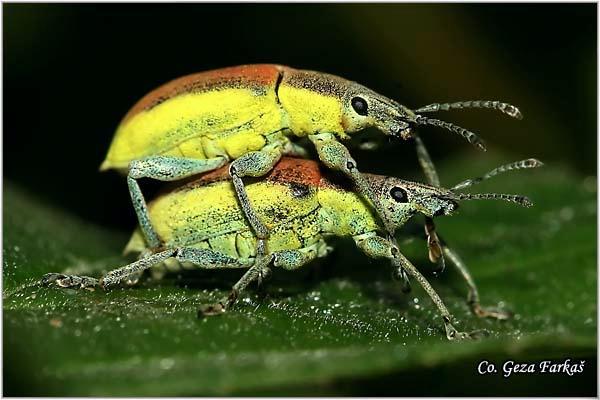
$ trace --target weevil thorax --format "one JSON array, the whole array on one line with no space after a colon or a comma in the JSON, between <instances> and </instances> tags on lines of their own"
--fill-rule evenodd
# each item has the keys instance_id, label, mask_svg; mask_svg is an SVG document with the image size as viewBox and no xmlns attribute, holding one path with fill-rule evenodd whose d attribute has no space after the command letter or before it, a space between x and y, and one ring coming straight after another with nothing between
<instances>
[{"instance_id":1,"label":"weevil thorax","mask_svg":"<svg viewBox=\"0 0 600 400\"><path fill-rule=\"evenodd\" d=\"M355 82L334 75L313 71L286 69L278 89L278 97L287 115L289 128L295 134L299 136L323 132L332 133L343 139L348 138L348 134L354 133L368 127L375 127L386 134L406 138L411 136L409 121L415 121L416 116L410 109Z\"/></svg>"},{"instance_id":2,"label":"weevil thorax","mask_svg":"<svg viewBox=\"0 0 600 400\"><path fill-rule=\"evenodd\" d=\"M454 193L446 189L403 180L396 178L369 174L365 174L379 201L385 218L392 223L395 228L398 228L407 222L414 214L419 213L429 217L434 217L444 215L451 215L458 207L458 199Z\"/></svg>"}]
</instances>

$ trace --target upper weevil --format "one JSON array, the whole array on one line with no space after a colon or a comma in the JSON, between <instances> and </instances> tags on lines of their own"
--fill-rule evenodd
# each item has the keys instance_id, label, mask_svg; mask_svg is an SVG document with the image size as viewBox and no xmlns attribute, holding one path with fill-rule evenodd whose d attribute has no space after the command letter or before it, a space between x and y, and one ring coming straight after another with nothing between
<instances>
[{"instance_id":1,"label":"upper weevil","mask_svg":"<svg viewBox=\"0 0 600 400\"><path fill-rule=\"evenodd\" d=\"M142 255L140 260L110 272L100 279L51 273L45 276L42 282L48 284L53 282L62 287L77 287L110 286L126 280L135 280L140 272L161 263L172 266L174 260L193 264L202 268L250 268L233 287L230 297L203 309L203 313L220 313L233 304L239 294L251 281L259 279L270 271L270 264L287 269L296 269L316 258L326 255L329 249L325 241L331 236L351 236L357 246L370 257L390 259L398 272L406 271L418 281L435 303L443 318L449 339L468 336L456 331L451 322L452 317L440 298L428 282L388 238L379 219L347 182L328 176L321 171L317 162L310 160L283 158L265 179L248 185L248 193L260 217L271 230L265 255L261 257L256 252L257 238L239 206L234 189L225 168L207 174L192 182L164 194L149 204L149 216L154 228L153 234L161 240L161 248L149 248L138 233L134 235L127 248L140 251ZM459 191L501 172L513 169L538 167L541 163L533 158L497 168L480 178L465 180L449 190L390 177L364 174L384 207L385 216L391 221L393 230L405 224L414 214L419 213L431 218L454 213L460 200L479 199L501 199L527 206L531 203L524 196L496 194L464 194ZM480 307L477 289L464 263L446 244L442 243L443 250L465 279L469 287L469 302L476 315L505 318L506 314L500 311L486 310Z\"/></svg>"},{"instance_id":2,"label":"upper weevil","mask_svg":"<svg viewBox=\"0 0 600 400\"><path fill-rule=\"evenodd\" d=\"M216 169L233 160L229 168L240 204L259 240L259 250L264 250L264 241L269 233L252 208L241 178L246 176L261 177L270 171L283 154L298 155L304 150L291 141L291 137L307 137L314 143L320 160L329 167L343 172L353 180L358 193L370 200L390 233L393 223L387 219L375 194L345 146L338 141L349 139L351 134L368 127L375 127L386 135L405 139L414 138L420 163L430 184L439 186L436 172L423 144L414 131L414 127L424 125L438 126L458 134L480 148L485 149L483 142L474 133L450 123L427 117L420 114L443 110L469 108L484 108L495 109L515 118L522 118L519 110L514 106L498 101L470 101L429 105L412 110L357 83L332 75L314 71L298 70L278 65L248 65L220 69L186 76L167 83L143 97L125 116L118 128L101 170L114 168L128 172L128 184L134 207L145 237L152 248L160 243L151 229L144 199L136 179L147 177L163 181L175 180ZM431 261L439 259L442 253L432 222L427 220Z\"/></svg>"}]
</instances>

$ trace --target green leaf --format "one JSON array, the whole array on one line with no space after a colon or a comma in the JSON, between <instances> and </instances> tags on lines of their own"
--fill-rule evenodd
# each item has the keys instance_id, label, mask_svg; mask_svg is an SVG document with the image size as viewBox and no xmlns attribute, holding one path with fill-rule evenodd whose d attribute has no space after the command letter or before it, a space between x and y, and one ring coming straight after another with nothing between
<instances>
[{"instance_id":1,"label":"green leaf","mask_svg":"<svg viewBox=\"0 0 600 400\"><path fill-rule=\"evenodd\" d=\"M240 275L239 271L194 271L158 282L146 281L135 287L104 291L78 291L39 287L34 284L44 273L64 271L96 275L132 261L119 255L129 235L93 226L65 211L39 202L34 194L5 181L4 191L3 307L5 395L121 396L236 395L525 395L595 395L596 313L596 180L592 177L578 177L558 167L516 172L482 184L471 192L495 191L530 195L536 206L527 209L497 201L465 201L458 216L437 219L438 229L468 265L479 287L483 305L501 306L515 313L510 321L479 320L468 311L465 284L450 265L439 277L433 276L422 239L401 242L403 252L424 272L464 330L486 329L491 335L479 341L449 342L432 302L414 281L411 294L403 295L385 263L365 258L349 241L339 241L333 255L299 272L276 271L266 288L266 298L252 289L229 314L206 319L196 319L197 306L221 298ZM503 360L512 359L522 362L564 358L588 360L583 374L519 375L504 379L502 373L480 376L476 372L478 362L485 359L494 362L501 371ZM441 166L443 182L455 183L507 161L487 155L481 159L447 162Z\"/></svg>"}]
</instances>

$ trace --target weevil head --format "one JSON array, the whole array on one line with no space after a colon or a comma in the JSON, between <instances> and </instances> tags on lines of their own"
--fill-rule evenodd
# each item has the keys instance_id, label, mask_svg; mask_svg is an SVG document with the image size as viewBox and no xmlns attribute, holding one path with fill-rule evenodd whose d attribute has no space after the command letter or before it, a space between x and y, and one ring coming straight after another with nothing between
<instances>
[{"instance_id":1,"label":"weevil head","mask_svg":"<svg viewBox=\"0 0 600 400\"><path fill-rule=\"evenodd\" d=\"M370 197L374 199L382 213L387 226L396 229L401 226L416 213L420 213L428 217L434 217L453 214L458 208L459 201L470 200L500 200L517 204L524 207L532 207L532 203L527 196L515 194L489 193L459 193L459 191L466 189L499 174L513 170L536 168L544 165L539 160L531 158L499 166L480 177L467 179L448 189L403 180L395 178L368 174L364 175L368 182L372 192Z\"/></svg>"},{"instance_id":2,"label":"weevil head","mask_svg":"<svg viewBox=\"0 0 600 400\"><path fill-rule=\"evenodd\" d=\"M337 76L315 71L297 70L286 68L281 82L278 88L278 98L287 115L289 125L291 130L297 133L314 133L327 132L334 133L343 138L350 134L368 127L374 127L388 135L397 136L407 139L412 136L411 130L417 117L410 109L355 82Z\"/></svg>"},{"instance_id":3,"label":"weevil head","mask_svg":"<svg viewBox=\"0 0 600 400\"><path fill-rule=\"evenodd\" d=\"M377 93L357 83L352 82L348 85L348 89L344 96L342 103L343 110L342 115L342 123L347 133L355 132L368 127L374 127L387 135L407 139L412 137L412 127L417 116L413 111L395 101Z\"/></svg>"},{"instance_id":4,"label":"weevil head","mask_svg":"<svg viewBox=\"0 0 600 400\"><path fill-rule=\"evenodd\" d=\"M415 214L419 213L429 217L434 217L453 214L458 209L458 199L456 195L449 190L423 184L403 180L391 177L387 177L375 175L365 174L368 181L375 192L375 197L379 203L383 216L394 228L398 228L404 224Z\"/></svg>"}]
</instances>

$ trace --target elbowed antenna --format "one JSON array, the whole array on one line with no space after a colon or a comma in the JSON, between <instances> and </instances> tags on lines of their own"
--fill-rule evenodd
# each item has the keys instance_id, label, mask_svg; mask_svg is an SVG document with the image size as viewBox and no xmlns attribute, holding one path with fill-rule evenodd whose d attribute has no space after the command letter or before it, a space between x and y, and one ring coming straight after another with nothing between
<instances>
[{"instance_id":1,"label":"elbowed antenna","mask_svg":"<svg viewBox=\"0 0 600 400\"><path fill-rule=\"evenodd\" d=\"M477 108L497 110L509 116L520 120L524 117L517 107L510 104L498 101L484 100L475 100L473 101L462 101L450 103L434 103L419 108L415 110L415 113L425 113L443 111L448 111L452 109L460 109Z\"/></svg>"},{"instance_id":2,"label":"elbowed antenna","mask_svg":"<svg viewBox=\"0 0 600 400\"><path fill-rule=\"evenodd\" d=\"M473 178L465 180L453 186L450 190L452 191L461 190L477 184L483 181L500 174L508 171L515 170L535 168L543 166L542 162L534 158L533 158L523 160L503 165L492 170L480 177Z\"/></svg>"},{"instance_id":3,"label":"elbowed antenna","mask_svg":"<svg viewBox=\"0 0 600 400\"><path fill-rule=\"evenodd\" d=\"M468 179L454 186L449 190L453 192L464 189L477 184L492 177L508 171L514 170L536 168L544 165L542 162L533 158L523 160L503 165L492 170L480 177ZM466 194L462 193L455 193L456 199L459 200L474 200L485 199L502 200L515 203L525 207L531 207L533 204L529 198L525 196L508 194L488 193Z\"/></svg>"},{"instance_id":4,"label":"elbowed antenna","mask_svg":"<svg viewBox=\"0 0 600 400\"><path fill-rule=\"evenodd\" d=\"M475 194L456 194L458 200L472 200L487 199L502 200L515 203L525 207L531 207L533 204L529 198L525 196L519 195L506 194L488 193L479 193Z\"/></svg>"},{"instance_id":5,"label":"elbowed antenna","mask_svg":"<svg viewBox=\"0 0 600 400\"><path fill-rule=\"evenodd\" d=\"M414 122L418 125L426 125L437 126L451 131L460 135L482 150L486 151L485 145L482 139L474 133L457 125L436 119L426 117L418 114L425 113L429 113L441 111L447 111L453 109L462 109L477 108L497 110L516 119L523 119L522 114L518 108L510 104L498 101L484 100L474 100L472 101L462 101L450 103L433 103L419 108L413 111L417 114Z\"/></svg>"},{"instance_id":6,"label":"elbowed antenna","mask_svg":"<svg viewBox=\"0 0 600 400\"><path fill-rule=\"evenodd\" d=\"M417 115L414 122L418 125L428 125L440 127L458 134L460 135L472 144L480 148L481 150L486 151L485 145L483 141L479 136L472 132L466 129L454 124L436 119L431 118Z\"/></svg>"}]
</instances>

